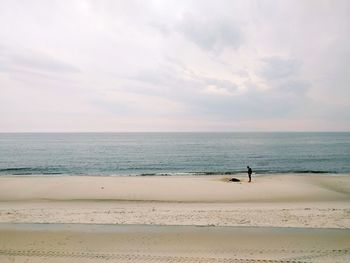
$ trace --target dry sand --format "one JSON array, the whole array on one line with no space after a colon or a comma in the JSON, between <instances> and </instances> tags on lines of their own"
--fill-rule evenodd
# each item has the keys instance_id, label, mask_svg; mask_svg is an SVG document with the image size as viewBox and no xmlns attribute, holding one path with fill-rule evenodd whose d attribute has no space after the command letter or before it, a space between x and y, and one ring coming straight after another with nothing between
<instances>
[{"instance_id":1,"label":"dry sand","mask_svg":"<svg viewBox=\"0 0 350 263\"><path fill-rule=\"evenodd\" d=\"M64 262L95 262L99 260L115 262L350 262L350 176L300 175L257 176L249 184L244 176L241 183L228 182L228 176L184 177L48 177L0 177L0 252L0 262ZM120 224L111 226L94 224ZM32 223L51 223L37 225Z\"/></svg>"},{"instance_id":2,"label":"dry sand","mask_svg":"<svg viewBox=\"0 0 350 263\"><path fill-rule=\"evenodd\" d=\"M334 228L350 228L350 176L275 175L273 176L260 176L248 184L244 176L241 183L228 182L228 177L221 176L209 177L63 177L0 177L0 222L9 223L78 223L188 225L299 227Z\"/></svg>"},{"instance_id":3,"label":"dry sand","mask_svg":"<svg viewBox=\"0 0 350 263\"><path fill-rule=\"evenodd\" d=\"M229 177L217 176L142 176L115 177L81 176L26 177L0 177L0 201L58 200L67 201L75 201L79 200L92 201L112 200L117 201L149 201L172 202L228 202L232 203L241 202L308 202L348 200L350 189L349 184L350 180L349 176L335 176L289 175L275 175L271 176L260 176L250 183L243 177L240 183L228 182Z\"/></svg>"},{"instance_id":4,"label":"dry sand","mask_svg":"<svg viewBox=\"0 0 350 263\"><path fill-rule=\"evenodd\" d=\"M0 262L41 262L139 262L203 262L207 263L248 262L299 262L350 262L349 241L350 230L324 229L272 228L207 227L181 226L100 225L32 225L0 224Z\"/></svg>"}]
</instances>

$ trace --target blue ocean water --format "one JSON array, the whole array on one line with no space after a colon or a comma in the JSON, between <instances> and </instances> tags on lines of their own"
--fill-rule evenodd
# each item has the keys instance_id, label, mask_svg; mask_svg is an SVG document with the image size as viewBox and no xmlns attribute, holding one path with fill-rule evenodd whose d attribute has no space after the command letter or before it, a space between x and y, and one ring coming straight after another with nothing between
<instances>
[{"instance_id":1,"label":"blue ocean water","mask_svg":"<svg viewBox=\"0 0 350 263\"><path fill-rule=\"evenodd\" d=\"M176 174L189 173L198 174L237 173L246 171L246 166L250 165L256 173L296 173L300 172L319 173L350 173L350 133L297 133L278 132L274 133L4 133L0 134L0 175L49 175L61 174L72 175L131 175Z\"/></svg>"}]
</instances>

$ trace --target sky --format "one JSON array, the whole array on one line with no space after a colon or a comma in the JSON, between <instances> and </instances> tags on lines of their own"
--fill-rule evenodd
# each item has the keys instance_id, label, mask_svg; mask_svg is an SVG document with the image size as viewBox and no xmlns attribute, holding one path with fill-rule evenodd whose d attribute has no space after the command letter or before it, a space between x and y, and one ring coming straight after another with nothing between
<instances>
[{"instance_id":1,"label":"sky","mask_svg":"<svg viewBox=\"0 0 350 263\"><path fill-rule=\"evenodd\" d=\"M49 0L35 1L0 0L0 132L78 132L219 131L350 131L350 1L331 0L279 1L168 0L118 1Z\"/></svg>"}]
</instances>

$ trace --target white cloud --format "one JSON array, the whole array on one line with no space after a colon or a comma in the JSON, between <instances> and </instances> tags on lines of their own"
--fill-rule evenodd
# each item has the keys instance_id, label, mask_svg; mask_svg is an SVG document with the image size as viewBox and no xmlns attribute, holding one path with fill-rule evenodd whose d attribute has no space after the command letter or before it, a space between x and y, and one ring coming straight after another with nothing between
<instances>
[{"instance_id":1,"label":"white cloud","mask_svg":"<svg viewBox=\"0 0 350 263\"><path fill-rule=\"evenodd\" d=\"M27 2L19 1L2 1L0 5L0 131L76 131L83 130L116 131L139 130L274 130L288 129L305 130L349 130L350 92L350 35L349 1L332 1L199 1L91 1L87 0L61 1L35 1ZM155 126L148 124L154 120Z\"/></svg>"},{"instance_id":2,"label":"white cloud","mask_svg":"<svg viewBox=\"0 0 350 263\"><path fill-rule=\"evenodd\" d=\"M209 85L205 88L204 92L209 94L223 96L230 96L234 94L232 93L226 89L221 87L219 87L215 85Z\"/></svg>"},{"instance_id":3,"label":"white cloud","mask_svg":"<svg viewBox=\"0 0 350 263\"><path fill-rule=\"evenodd\" d=\"M194 43L205 50L218 52L225 48L233 48L237 49L242 43L242 34L238 28L233 21L227 20L223 20L222 18L218 18L215 20L209 20L195 17L189 13L185 14L181 22L178 27L178 31L182 33L187 38Z\"/></svg>"}]
</instances>

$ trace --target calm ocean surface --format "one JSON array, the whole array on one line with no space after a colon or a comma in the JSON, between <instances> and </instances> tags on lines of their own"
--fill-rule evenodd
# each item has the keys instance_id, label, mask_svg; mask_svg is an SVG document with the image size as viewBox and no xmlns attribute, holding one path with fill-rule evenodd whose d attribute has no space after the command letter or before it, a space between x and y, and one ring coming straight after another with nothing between
<instances>
[{"instance_id":1,"label":"calm ocean surface","mask_svg":"<svg viewBox=\"0 0 350 263\"><path fill-rule=\"evenodd\" d=\"M58 174L77 175L125 175L203 173L207 174L216 173L236 173L246 171L246 166L250 165L256 173L296 173L300 172L319 173L350 173L350 133L16 133L0 133L0 175L45 175L50 176Z\"/></svg>"}]
</instances>

